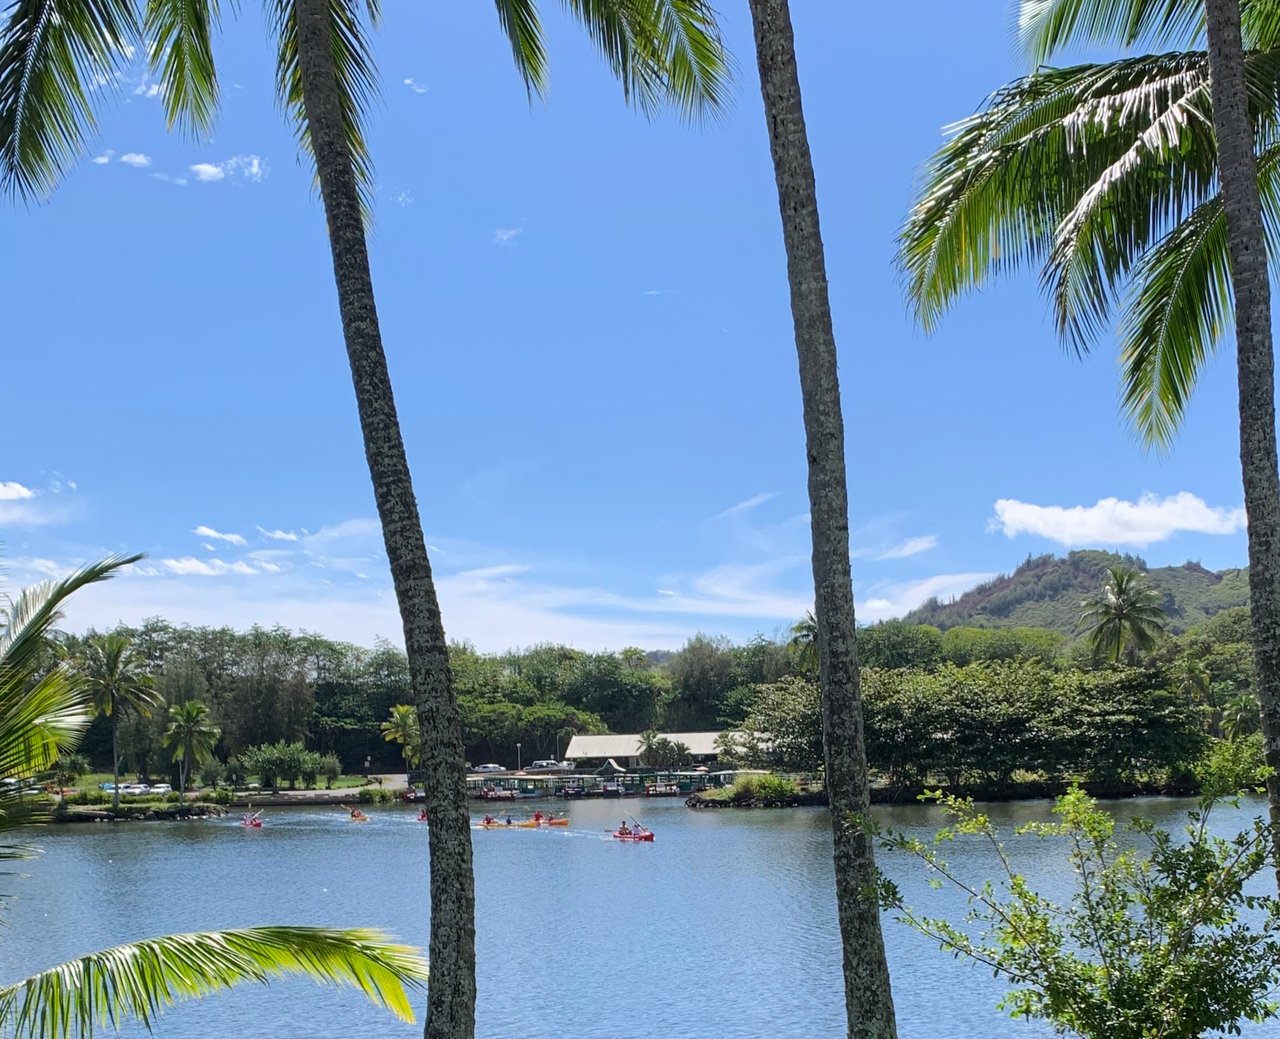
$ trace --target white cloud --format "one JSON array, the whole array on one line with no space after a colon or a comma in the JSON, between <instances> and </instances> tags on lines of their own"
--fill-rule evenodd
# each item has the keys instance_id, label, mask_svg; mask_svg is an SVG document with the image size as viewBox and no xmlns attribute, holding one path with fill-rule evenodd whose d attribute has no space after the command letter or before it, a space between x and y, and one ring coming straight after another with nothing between
<instances>
[{"instance_id":1,"label":"white cloud","mask_svg":"<svg viewBox=\"0 0 1280 1039\"><path fill-rule=\"evenodd\" d=\"M189 171L193 174L196 180L202 182L214 182L223 180L227 174L220 164L198 163L189 167Z\"/></svg>"},{"instance_id":2,"label":"white cloud","mask_svg":"<svg viewBox=\"0 0 1280 1039\"><path fill-rule=\"evenodd\" d=\"M187 183L187 179L182 177L177 177L161 172L151 174L152 178L160 181L173 184L177 186L185 186Z\"/></svg>"},{"instance_id":3,"label":"white cloud","mask_svg":"<svg viewBox=\"0 0 1280 1039\"><path fill-rule=\"evenodd\" d=\"M395 201L402 207L406 207L412 205L414 201L413 195L407 191L403 191L395 196Z\"/></svg>"},{"instance_id":4,"label":"white cloud","mask_svg":"<svg viewBox=\"0 0 1280 1039\"><path fill-rule=\"evenodd\" d=\"M229 574L250 575L260 573L254 567L241 561L226 562L220 559L201 560L194 557L185 557L176 559L165 559L160 562L169 573L184 576L220 576Z\"/></svg>"},{"instance_id":5,"label":"white cloud","mask_svg":"<svg viewBox=\"0 0 1280 1039\"><path fill-rule=\"evenodd\" d=\"M15 481L0 481L0 501L26 500L36 496L36 492Z\"/></svg>"},{"instance_id":6,"label":"white cloud","mask_svg":"<svg viewBox=\"0 0 1280 1039\"><path fill-rule=\"evenodd\" d=\"M775 497L777 492L764 492L755 495L728 508L712 517L713 520L717 520L739 516L751 511Z\"/></svg>"},{"instance_id":7,"label":"white cloud","mask_svg":"<svg viewBox=\"0 0 1280 1039\"><path fill-rule=\"evenodd\" d=\"M930 550L937 546L938 538L934 535L926 535L909 538L880 552L875 558L879 560L890 560L907 558Z\"/></svg>"},{"instance_id":8,"label":"white cloud","mask_svg":"<svg viewBox=\"0 0 1280 1039\"><path fill-rule=\"evenodd\" d=\"M670 294L674 291L673 290L665 289L652 289L640 291L642 296L658 296Z\"/></svg>"},{"instance_id":9,"label":"white cloud","mask_svg":"<svg viewBox=\"0 0 1280 1039\"><path fill-rule=\"evenodd\" d=\"M902 616L934 597L946 601L997 575L989 573L938 574L918 581L895 583L881 583L870 587L866 598L856 603L856 616L861 624Z\"/></svg>"},{"instance_id":10,"label":"white cloud","mask_svg":"<svg viewBox=\"0 0 1280 1039\"><path fill-rule=\"evenodd\" d=\"M214 183L229 179L233 179L255 183L263 181L270 174L269 166L263 158L255 154L240 154L218 163L203 162L190 165L189 170L197 181L204 183Z\"/></svg>"},{"instance_id":11,"label":"white cloud","mask_svg":"<svg viewBox=\"0 0 1280 1039\"><path fill-rule=\"evenodd\" d=\"M403 80L403 84L416 94L425 94L429 89L426 85L419 83L412 77L408 77Z\"/></svg>"},{"instance_id":12,"label":"white cloud","mask_svg":"<svg viewBox=\"0 0 1280 1039\"><path fill-rule=\"evenodd\" d=\"M262 536L272 540L291 542L295 542L299 541L299 534L293 531L287 531L280 529L269 530L259 526L256 528Z\"/></svg>"},{"instance_id":13,"label":"white cloud","mask_svg":"<svg viewBox=\"0 0 1280 1039\"><path fill-rule=\"evenodd\" d=\"M158 83L148 83L144 75L144 77L133 90L134 95L150 99L157 97L160 91L160 87Z\"/></svg>"},{"instance_id":14,"label":"white cloud","mask_svg":"<svg viewBox=\"0 0 1280 1039\"><path fill-rule=\"evenodd\" d=\"M499 245L511 245L523 232L524 228L497 228L494 233L494 242Z\"/></svg>"},{"instance_id":15,"label":"white cloud","mask_svg":"<svg viewBox=\"0 0 1280 1039\"><path fill-rule=\"evenodd\" d=\"M191 532L200 537L221 541L234 545L243 546L247 544L244 537L236 533L226 533L220 532L206 525L199 525Z\"/></svg>"},{"instance_id":16,"label":"white cloud","mask_svg":"<svg viewBox=\"0 0 1280 1039\"><path fill-rule=\"evenodd\" d=\"M108 164L112 159L115 154L113 150L106 150L96 156L91 160L94 164L103 165Z\"/></svg>"},{"instance_id":17,"label":"white cloud","mask_svg":"<svg viewBox=\"0 0 1280 1039\"><path fill-rule=\"evenodd\" d=\"M1227 536L1245 529L1246 517L1244 508L1211 507L1195 495L1185 491L1168 497L1146 494L1133 502L1110 497L1102 499L1092 506L1043 506L1003 498L995 503L995 515L989 523L989 529L1002 531L1009 539L1021 534L1036 535L1066 546L1089 545L1123 545L1141 547L1162 541L1182 532Z\"/></svg>"},{"instance_id":18,"label":"white cloud","mask_svg":"<svg viewBox=\"0 0 1280 1039\"><path fill-rule=\"evenodd\" d=\"M121 155L119 161L127 165L137 168L144 168L149 166L153 163L151 157L145 154L131 152Z\"/></svg>"}]
</instances>

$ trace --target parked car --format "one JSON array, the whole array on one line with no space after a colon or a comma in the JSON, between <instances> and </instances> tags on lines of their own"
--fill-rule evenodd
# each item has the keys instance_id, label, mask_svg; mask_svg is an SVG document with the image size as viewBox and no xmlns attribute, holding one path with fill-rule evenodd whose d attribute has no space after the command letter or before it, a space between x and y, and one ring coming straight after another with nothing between
<instances>
[{"instance_id":1,"label":"parked car","mask_svg":"<svg viewBox=\"0 0 1280 1039\"><path fill-rule=\"evenodd\" d=\"M166 795L172 793L173 789L171 785L167 783L152 784L149 792L153 795Z\"/></svg>"},{"instance_id":2,"label":"parked car","mask_svg":"<svg viewBox=\"0 0 1280 1039\"><path fill-rule=\"evenodd\" d=\"M99 784L99 790L106 792L115 792L115 783L108 781ZM121 790L123 791L125 785L121 783Z\"/></svg>"},{"instance_id":3,"label":"parked car","mask_svg":"<svg viewBox=\"0 0 1280 1039\"><path fill-rule=\"evenodd\" d=\"M541 760L536 760L526 767L526 771L558 770L562 768L560 762L550 759L545 759Z\"/></svg>"},{"instance_id":4,"label":"parked car","mask_svg":"<svg viewBox=\"0 0 1280 1039\"><path fill-rule=\"evenodd\" d=\"M129 784L122 784L120 788L120 792L125 795L139 796L148 794L151 789L148 784L140 783L133 783Z\"/></svg>"},{"instance_id":5,"label":"parked car","mask_svg":"<svg viewBox=\"0 0 1280 1039\"><path fill-rule=\"evenodd\" d=\"M475 773L483 773L504 772L508 771L505 766L494 763L489 763L476 766L474 770Z\"/></svg>"}]
</instances>

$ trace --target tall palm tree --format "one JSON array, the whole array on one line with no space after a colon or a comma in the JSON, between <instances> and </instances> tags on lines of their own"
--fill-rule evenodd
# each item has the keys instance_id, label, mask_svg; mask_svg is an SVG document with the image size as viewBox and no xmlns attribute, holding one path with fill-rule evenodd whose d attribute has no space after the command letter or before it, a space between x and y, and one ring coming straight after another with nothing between
<instances>
[{"instance_id":1,"label":"tall palm tree","mask_svg":"<svg viewBox=\"0 0 1280 1039\"><path fill-rule=\"evenodd\" d=\"M463 745L445 635L382 343L367 252L364 220L371 207L372 165L364 134L365 111L377 87L367 28L377 20L377 0L264 0L274 26L277 45L276 87L303 149L313 158L328 228L338 301L367 461L400 615L423 742L423 768L430 821L432 983L428 995L426 1039L467 1039L474 1034L474 893ZM108 93L93 88L112 81L131 40L145 44L170 123L207 132L217 111L218 92L211 37L220 17L218 0L17 0L0 35L0 180L23 197L51 191L66 166L80 155L93 120L92 102ZM708 0L568 0L567 7L579 20L621 83L626 99L647 113L669 103L690 117L722 108L730 65ZM499 20L529 93L541 95L547 86L547 54L536 0L494 0Z\"/></svg>"},{"instance_id":2,"label":"tall palm tree","mask_svg":"<svg viewBox=\"0 0 1280 1039\"><path fill-rule=\"evenodd\" d=\"M1118 662L1123 659L1130 663L1136 663L1140 652L1150 651L1163 633L1166 615L1159 594L1144 584L1141 573L1137 569L1117 565L1107 568L1108 575L1100 592L1082 603L1081 623L1087 626L1087 636L1095 658Z\"/></svg>"},{"instance_id":3,"label":"tall palm tree","mask_svg":"<svg viewBox=\"0 0 1280 1039\"><path fill-rule=\"evenodd\" d=\"M891 1039L896 1036L896 1023L878 905L874 896L876 874L870 828L864 824L870 810L869 781L864 740L850 562L844 432L837 371L837 360L813 166L804 119L788 0L750 0L758 67L775 174L786 254L805 423L820 683L823 703L825 771L833 833L837 905L842 942L848 1037L862 1039Z\"/></svg>"},{"instance_id":4,"label":"tall palm tree","mask_svg":"<svg viewBox=\"0 0 1280 1039\"><path fill-rule=\"evenodd\" d=\"M207 705L197 700L190 700L185 702L170 705L168 709L168 724L164 737L164 745L172 754L172 760L179 765L180 791L186 793L188 779L195 770L212 759L216 744L221 735L220 729L209 723L209 710Z\"/></svg>"},{"instance_id":5,"label":"tall palm tree","mask_svg":"<svg viewBox=\"0 0 1280 1039\"><path fill-rule=\"evenodd\" d=\"M422 752L421 731L416 710L412 705L399 704L391 707L389 719L379 725L386 741L400 743L407 768L411 770L419 764Z\"/></svg>"},{"instance_id":6,"label":"tall palm tree","mask_svg":"<svg viewBox=\"0 0 1280 1039\"><path fill-rule=\"evenodd\" d=\"M929 164L921 194L903 232L901 259L917 315L926 328L964 291L1011 267L1040 263L1063 337L1082 351L1108 327L1117 304L1125 409L1144 441L1169 446L1199 375L1235 317L1240 453L1247 518L1252 627L1273 829L1277 836L1277 881L1280 885L1280 490L1275 429L1274 374L1266 251L1280 244L1280 2L1253 0L1241 11L1237 0L1021 0L1018 23L1030 58L1037 66L1069 47L1121 44L1202 48L1036 72L995 93L981 113L963 122Z\"/></svg>"},{"instance_id":7,"label":"tall palm tree","mask_svg":"<svg viewBox=\"0 0 1280 1039\"><path fill-rule=\"evenodd\" d=\"M125 635L113 633L93 635L88 639L81 657L76 665L82 672L87 686L93 694L96 711L110 720L112 735L113 767L113 811L118 811L120 799L120 755L118 743L119 725L123 714L135 713L147 718L160 703L152 678L145 670L145 661Z\"/></svg>"},{"instance_id":8,"label":"tall palm tree","mask_svg":"<svg viewBox=\"0 0 1280 1039\"><path fill-rule=\"evenodd\" d=\"M393 943L377 931L297 927L262 927L231 931L184 934L154 938L87 955L0 987L0 1034L31 1039L69 1039L130 1016L148 1026L165 1007L248 982L264 983L287 974L305 976L321 983L351 986L401 1019L414 1020L406 988L425 984L428 969L417 950ZM0 615L0 778L27 780L46 771L74 748L95 712L94 695L83 673L64 661L49 669L42 666L42 650L67 598L84 586L104 580L141 556L113 557L85 567L67 578L24 590ZM0 783L0 839L30 819L18 787ZM33 848L0 842L0 861L34 857Z\"/></svg>"}]
</instances>

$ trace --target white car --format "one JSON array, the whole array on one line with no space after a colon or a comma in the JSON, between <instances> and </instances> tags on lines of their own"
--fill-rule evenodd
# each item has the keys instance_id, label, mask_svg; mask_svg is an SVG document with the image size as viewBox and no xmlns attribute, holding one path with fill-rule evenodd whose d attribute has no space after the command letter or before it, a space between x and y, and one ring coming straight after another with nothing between
<instances>
[{"instance_id":1,"label":"white car","mask_svg":"<svg viewBox=\"0 0 1280 1039\"><path fill-rule=\"evenodd\" d=\"M526 771L537 771L558 770L563 767L557 760L545 759L543 760L536 760L526 767Z\"/></svg>"},{"instance_id":2,"label":"white car","mask_svg":"<svg viewBox=\"0 0 1280 1039\"><path fill-rule=\"evenodd\" d=\"M489 763L476 766L474 770L475 773L485 773L504 772L508 771L504 766L494 763Z\"/></svg>"},{"instance_id":3,"label":"white car","mask_svg":"<svg viewBox=\"0 0 1280 1039\"><path fill-rule=\"evenodd\" d=\"M151 786L149 792L153 795L166 795L172 793L173 789L171 785L167 783L159 783Z\"/></svg>"},{"instance_id":4,"label":"white car","mask_svg":"<svg viewBox=\"0 0 1280 1039\"><path fill-rule=\"evenodd\" d=\"M138 796L148 794L151 789L148 784L138 783L122 784L119 789L119 792L124 795Z\"/></svg>"}]
</instances>

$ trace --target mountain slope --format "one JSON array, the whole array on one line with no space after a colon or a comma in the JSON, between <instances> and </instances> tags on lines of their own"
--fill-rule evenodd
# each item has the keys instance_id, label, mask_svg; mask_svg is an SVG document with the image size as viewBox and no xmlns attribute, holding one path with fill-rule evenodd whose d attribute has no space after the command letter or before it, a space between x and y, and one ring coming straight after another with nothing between
<instances>
[{"instance_id":1,"label":"mountain slope","mask_svg":"<svg viewBox=\"0 0 1280 1039\"><path fill-rule=\"evenodd\" d=\"M1108 566L1119 564L1133 566L1143 570L1152 587L1162 593L1171 633L1183 632L1225 609L1248 604L1247 572L1244 568L1213 572L1195 563L1149 569L1141 558L1096 550L1070 552L1064 559L1050 554L1029 558L1013 572L979 586L946 604L933 598L903 618L910 623L934 625L943 629L964 625L983 627L1033 626L1051 628L1071 637L1077 634L1082 600L1100 590Z\"/></svg>"}]
</instances>

